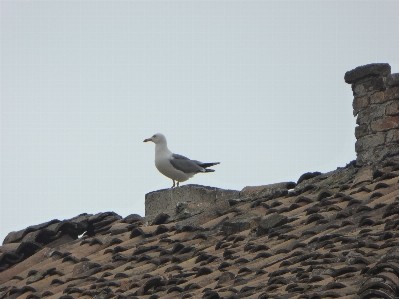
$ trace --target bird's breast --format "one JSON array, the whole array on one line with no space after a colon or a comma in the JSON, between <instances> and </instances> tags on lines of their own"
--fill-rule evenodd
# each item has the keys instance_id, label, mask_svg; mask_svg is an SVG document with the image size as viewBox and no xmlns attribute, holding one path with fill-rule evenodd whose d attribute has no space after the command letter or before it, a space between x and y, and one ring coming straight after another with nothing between
<instances>
[{"instance_id":1,"label":"bird's breast","mask_svg":"<svg viewBox=\"0 0 399 299\"><path fill-rule=\"evenodd\" d=\"M169 161L169 158L167 156L163 157L159 156L156 156L155 159L155 165L162 173L161 169L165 169L172 165L170 163Z\"/></svg>"}]
</instances>

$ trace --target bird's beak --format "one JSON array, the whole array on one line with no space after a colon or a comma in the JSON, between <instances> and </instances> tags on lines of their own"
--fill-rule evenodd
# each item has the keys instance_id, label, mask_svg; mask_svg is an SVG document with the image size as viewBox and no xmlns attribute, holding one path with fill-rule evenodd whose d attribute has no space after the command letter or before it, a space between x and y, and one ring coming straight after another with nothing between
<instances>
[{"instance_id":1,"label":"bird's beak","mask_svg":"<svg viewBox=\"0 0 399 299\"><path fill-rule=\"evenodd\" d=\"M148 142L153 140L150 138L145 139L143 142Z\"/></svg>"}]
</instances>

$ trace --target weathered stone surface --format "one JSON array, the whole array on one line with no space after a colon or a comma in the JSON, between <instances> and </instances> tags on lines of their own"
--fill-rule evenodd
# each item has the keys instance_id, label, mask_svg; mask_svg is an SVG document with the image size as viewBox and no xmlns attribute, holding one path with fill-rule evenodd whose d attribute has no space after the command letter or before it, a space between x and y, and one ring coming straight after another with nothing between
<instances>
[{"instance_id":1,"label":"weathered stone surface","mask_svg":"<svg viewBox=\"0 0 399 299\"><path fill-rule=\"evenodd\" d=\"M370 98L370 104L380 104L391 100L395 100L394 101L393 103L389 103L386 107L389 107L385 110L390 114L387 115L393 115L398 113L397 106L397 102L399 102L399 87L394 87L385 91L377 92L371 95ZM384 106L380 105L378 106L382 107Z\"/></svg>"},{"instance_id":2,"label":"weathered stone surface","mask_svg":"<svg viewBox=\"0 0 399 299\"><path fill-rule=\"evenodd\" d=\"M385 107L382 105L371 105L373 106L369 106L366 108L361 110L358 114L358 116L356 122L359 126L360 125L364 123L369 124L375 119L383 117L385 114Z\"/></svg>"},{"instance_id":3,"label":"weathered stone surface","mask_svg":"<svg viewBox=\"0 0 399 299\"><path fill-rule=\"evenodd\" d=\"M399 85L399 73L395 73L395 74L388 75L386 79L386 85L390 87L394 86Z\"/></svg>"},{"instance_id":4,"label":"weathered stone surface","mask_svg":"<svg viewBox=\"0 0 399 299\"><path fill-rule=\"evenodd\" d=\"M226 209L230 207L228 200L238 198L239 196L239 192L234 190L227 190L211 187L196 185L185 185L177 188L160 190L146 194L145 199L145 206L146 222L151 223L159 213L163 213L168 214L172 220L176 217L183 217L181 219L191 217L203 213L212 206ZM211 209L210 213L216 213L215 209Z\"/></svg>"},{"instance_id":5,"label":"weathered stone surface","mask_svg":"<svg viewBox=\"0 0 399 299\"><path fill-rule=\"evenodd\" d=\"M253 198L265 198L268 200L287 194L289 189L290 189L294 188L296 184L293 182L282 182L284 183L279 183L267 185L257 186L247 186L241 190L240 195L242 197L249 196L249 195Z\"/></svg>"},{"instance_id":6,"label":"weathered stone surface","mask_svg":"<svg viewBox=\"0 0 399 299\"><path fill-rule=\"evenodd\" d=\"M355 137L358 139L362 137L370 134L369 126L365 123L359 126L355 127Z\"/></svg>"},{"instance_id":7,"label":"weathered stone surface","mask_svg":"<svg viewBox=\"0 0 399 299\"><path fill-rule=\"evenodd\" d=\"M382 158L381 161L385 161L385 162L389 161L394 163L399 164L399 144L397 143L391 143L381 147L379 147L381 148L376 150L378 156L379 154Z\"/></svg>"},{"instance_id":8,"label":"weathered stone surface","mask_svg":"<svg viewBox=\"0 0 399 299\"><path fill-rule=\"evenodd\" d=\"M241 192L244 193L257 193L264 190L265 189L272 189L277 187L280 188L288 189L292 183L293 182L283 182L281 183L271 184L267 185L251 186L247 186L242 189Z\"/></svg>"},{"instance_id":9,"label":"weathered stone surface","mask_svg":"<svg viewBox=\"0 0 399 299\"><path fill-rule=\"evenodd\" d=\"M223 234L228 235L235 234L242 231L253 228L254 227L258 225L259 225L261 219L259 215L251 214L245 214L234 217L230 220L223 222L221 231L222 230Z\"/></svg>"},{"instance_id":10,"label":"weathered stone surface","mask_svg":"<svg viewBox=\"0 0 399 299\"><path fill-rule=\"evenodd\" d=\"M357 153L371 148L375 148L375 147L384 143L386 134L382 132L381 132L374 134L365 136L357 140L356 144L355 145L355 149Z\"/></svg>"},{"instance_id":11,"label":"weathered stone surface","mask_svg":"<svg viewBox=\"0 0 399 299\"><path fill-rule=\"evenodd\" d=\"M274 213L269 216L261 221L258 227L257 233L258 237L266 234L270 231L270 229L281 226L287 223L288 218L285 216L281 215L277 213Z\"/></svg>"},{"instance_id":12,"label":"weathered stone surface","mask_svg":"<svg viewBox=\"0 0 399 299\"><path fill-rule=\"evenodd\" d=\"M356 186L362 183L367 182L371 182L373 179L373 168L370 166L364 166L358 171L353 182L352 186Z\"/></svg>"},{"instance_id":13,"label":"weathered stone surface","mask_svg":"<svg viewBox=\"0 0 399 299\"><path fill-rule=\"evenodd\" d=\"M384 91L379 91L374 93L369 97L371 105L372 104L378 104L382 103L386 101L385 96L385 95Z\"/></svg>"},{"instance_id":14,"label":"weathered stone surface","mask_svg":"<svg viewBox=\"0 0 399 299\"><path fill-rule=\"evenodd\" d=\"M395 163L399 162L399 143L391 143L387 144L381 145L377 147L362 151L357 153L356 165L360 166L367 165L378 164L384 162L390 161Z\"/></svg>"},{"instance_id":15,"label":"weathered stone surface","mask_svg":"<svg viewBox=\"0 0 399 299\"><path fill-rule=\"evenodd\" d=\"M395 99L399 99L399 86L394 87L390 88L385 91L385 99L386 101Z\"/></svg>"},{"instance_id":16,"label":"weathered stone surface","mask_svg":"<svg viewBox=\"0 0 399 299\"><path fill-rule=\"evenodd\" d=\"M386 107L385 114L388 116L399 115L399 100L394 100L393 102L389 103Z\"/></svg>"},{"instance_id":17,"label":"weathered stone surface","mask_svg":"<svg viewBox=\"0 0 399 299\"><path fill-rule=\"evenodd\" d=\"M359 97L354 99L353 104L353 115L356 116L360 110L368 106L369 104L369 97L367 96L362 96L364 97Z\"/></svg>"},{"instance_id":18,"label":"weathered stone surface","mask_svg":"<svg viewBox=\"0 0 399 299\"><path fill-rule=\"evenodd\" d=\"M356 165L359 166L363 166L372 164L376 160L374 154L374 149L368 149L370 150L365 150L357 153Z\"/></svg>"},{"instance_id":19,"label":"weathered stone surface","mask_svg":"<svg viewBox=\"0 0 399 299\"><path fill-rule=\"evenodd\" d=\"M380 119L376 120L371 122L371 130L374 132L378 132L385 131L399 127L399 116L390 116Z\"/></svg>"},{"instance_id":20,"label":"weathered stone surface","mask_svg":"<svg viewBox=\"0 0 399 299\"><path fill-rule=\"evenodd\" d=\"M399 129L394 129L389 131L388 130L386 137L386 143L394 143L399 142Z\"/></svg>"},{"instance_id":21,"label":"weathered stone surface","mask_svg":"<svg viewBox=\"0 0 399 299\"><path fill-rule=\"evenodd\" d=\"M373 78L366 81L357 83L353 85L352 84L353 95L356 97L362 97L369 94L373 93L375 91L379 91L384 89L385 87L384 80L381 76L381 78Z\"/></svg>"},{"instance_id":22,"label":"weathered stone surface","mask_svg":"<svg viewBox=\"0 0 399 299\"><path fill-rule=\"evenodd\" d=\"M352 84L364 78L369 77L386 76L390 74L391 72L391 68L389 64L387 63L372 63L374 64L369 64L357 67L354 69L345 73L345 75L344 79L346 83Z\"/></svg>"}]
</instances>

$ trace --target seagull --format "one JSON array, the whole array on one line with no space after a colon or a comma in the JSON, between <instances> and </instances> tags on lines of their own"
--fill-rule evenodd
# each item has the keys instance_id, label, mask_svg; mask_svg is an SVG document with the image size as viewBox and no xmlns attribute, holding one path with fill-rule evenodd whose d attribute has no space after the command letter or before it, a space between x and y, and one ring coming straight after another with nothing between
<instances>
[{"instance_id":1,"label":"seagull","mask_svg":"<svg viewBox=\"0 0 399 299\"><path fill-rule=\"evenodd\" d=\"M175 188L175 181L177 181L177 187L179 187L179 183L186 181L197 173L201 173L214 172L215 170L206 168L216 165L221 163L220 162L208 163L203 163L196 160L191 160L184 156L177 154L172 153L168 148L166 139L164 135L160 133L156 133L150 138L145 139L144 142L148 142L151 141L155 143L155 165L159 172L172 180L173 184L171 188Z\"/></svg>"}]
</instances>

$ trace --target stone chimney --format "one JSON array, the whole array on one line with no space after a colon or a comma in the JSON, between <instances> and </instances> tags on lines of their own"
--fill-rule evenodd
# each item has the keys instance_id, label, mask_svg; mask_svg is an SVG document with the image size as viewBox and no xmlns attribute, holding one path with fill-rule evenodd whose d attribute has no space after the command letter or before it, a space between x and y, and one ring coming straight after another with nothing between
<instances>
[{"instance_id":1,"label":"stone chimney","mask_svg":"<svg viewBox=\"0 0 399 299\"><path fill-rule=\"evenodd\" d=\"M383 63L376 63L358 67L346 73L344 78L346 83L351 83L354 97L353 104L353 113L357 118L355 131L356 141L355 149L357 154L356 164L359 166L370 165L377 165L383 162L392 162L399 163L399 73L395 74L391 74L391 68L389 64Z\"/></svg>"}]
</instances>

